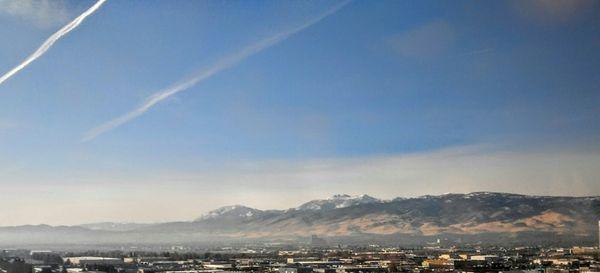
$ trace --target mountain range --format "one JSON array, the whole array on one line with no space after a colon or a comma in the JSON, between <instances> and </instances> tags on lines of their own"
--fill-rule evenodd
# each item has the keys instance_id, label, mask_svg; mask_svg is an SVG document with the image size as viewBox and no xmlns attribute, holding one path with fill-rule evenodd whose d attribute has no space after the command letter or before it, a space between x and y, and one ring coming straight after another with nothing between
<instances>
[{"instance_id":1,"label":"mountain range","mask_svg":"<svg viewBox=\"0 0 600 273\"><path fill-rule=\"evenodd\" d=\"M337 195L327 199L310 201L295 208L284 210L261 210L240 205L222 207L202 215L194 220L151 224L125 223L100 223L71 226L30 225L26 226L0 227L0 244L6 245L25 244L125 244L142 242L151 244L278 240L302 240L312 235L322 236L333 242L359 242L363 240L390 242L408 242L421 243L436 238L447 238L464 242L485 240L505 242L522 242L528 240L538 242L564 242L582 243L597 242L598 222L600 215L600 196L582 197L532 196L516 194L485 192L476 192L467 194L450 194L383 200L366 195L355 196Z\"/></svg>"}]
</instances>

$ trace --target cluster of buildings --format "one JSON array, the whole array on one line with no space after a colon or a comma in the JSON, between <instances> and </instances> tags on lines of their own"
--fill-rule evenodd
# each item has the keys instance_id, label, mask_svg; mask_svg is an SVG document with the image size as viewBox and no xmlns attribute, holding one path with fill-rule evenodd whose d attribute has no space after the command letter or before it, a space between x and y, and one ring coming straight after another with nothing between
<instances>
[{"instance_id":1,"label":"cluster of buildings","mask_svg":"<svg viewBox=\"0 0 600 273\"><path fill-rule=\"evenodd\" d=\"M600 252L598 248L575 247L571 248L552 248L530 247L514 248L492 247L487 248L475 247L450 248L430 247L407 249L372 246L366 247L288 247L260 246L240 249L230 248L209 249L205 251L188 252L184 251L160 252L96 252L91 256L87 253L16 250L4 250L0 252L0 273L252 273L393 273L433 273L437 272L458 273L600 273Z\"/></svg>"}]
</instances>

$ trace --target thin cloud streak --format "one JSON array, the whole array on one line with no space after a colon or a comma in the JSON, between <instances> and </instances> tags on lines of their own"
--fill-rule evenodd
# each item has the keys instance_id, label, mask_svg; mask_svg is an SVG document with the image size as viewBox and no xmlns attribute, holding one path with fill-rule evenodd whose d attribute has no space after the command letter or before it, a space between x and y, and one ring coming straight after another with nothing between
<instances>
[{"instance_id":1,"label":"thin cloud streak","mask_svg":"<svg viewBox=\"0 0 600 273\"><path fill-rule=\"evenodd\" d=\"M79 16L52 35L32 54L28 57L20 64L2 76L0 78L0 85L7 80L41 56L52 47L52 45L62 37L79 26L88 16L92 14L102 6L107 0L98 0L95 4Z\"/></svg>"},{"instance_id":2,"label":"thin cloud streak","mask_svg":"<svg viewBox=\"0 0 600 273\"><path fill-rule=\"evenodd\" d=\"M142 115L158 103L182 91L186 90L211 77L225 70L234 66L247 58L281 42L295 34L315 24L338 11L351 1L347 0L337 5L320 15L312 19L301 25L262 40L256 43L245 47L239 51L218 61L212 66L205 70L201 71L192 78L174 85L155 93L147 98L142 104L133 110L121 116L107 122L86 132L80 142L86 142L91 140L106 132L114 129Z\"/></svg>"},{"instance_id":3,"label":"thin cloud streak","mask_svg":"<svg viewBox=\"0 0 600 273\"><path fill-rule=\"evenodd\" d=\"M462 55L464 56L468 56L477 55L488 53L494 51L494 48L485 48L483 49L475 50L463 53Z\"/></svg>"}]
</instances>

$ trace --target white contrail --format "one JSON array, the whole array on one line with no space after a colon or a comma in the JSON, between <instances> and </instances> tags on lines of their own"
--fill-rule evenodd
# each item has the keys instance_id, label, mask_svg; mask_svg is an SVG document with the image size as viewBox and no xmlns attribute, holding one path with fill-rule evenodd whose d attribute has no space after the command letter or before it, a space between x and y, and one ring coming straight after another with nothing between
<instances>
[{"instance_id":1,"label":"white contrail","mask_svg":"<svg viewBox=\"0 0 600 273\"><path fill-rule=\"evenodd\" d=\"M107 0L98 0L95 4L83 13L52 35L32 54L28 57L20 64L5 74L0 77L0 84L7 80L15 74L24 68L32 62L41 56L58 40L63 36L67 34L81 24L85 19L87 17L96 11Z\"/></svg>"},{"instance_id":2,"label":"white contrail","mask_svg":"<svg viewBox=\"0 0 600 273\"><path fill-rule=\"evenodd\" d=\"M143 114L155 105L169 97L187 89L213 76L218 73L235 65L247 58L284 40L333 14L351 1L347 0L335 6L324 13L301 25L265 39L243 48L243 49L218 61L207 69L201 71L190 79L173 85L157 92L148 97L142 104L133 110L121 116L107 122L86 132L80 141L84 142L89 141L104 133L132 120Z\"/></svg>"}]
</instances>

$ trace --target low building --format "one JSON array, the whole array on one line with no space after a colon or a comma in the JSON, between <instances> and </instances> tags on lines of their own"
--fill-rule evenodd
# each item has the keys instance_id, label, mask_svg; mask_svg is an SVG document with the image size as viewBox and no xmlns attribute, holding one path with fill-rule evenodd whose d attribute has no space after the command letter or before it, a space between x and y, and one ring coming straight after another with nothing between
<instances>
[{"instance_id":1,"label":"low building","mask_svg":"<svg viewBox=\"0 0 600 273\"><path fill-rule=\"evenodd\" d=\"M427 268L434 269L454 269L454 262L450 260L446 259L427 259L422 262L422 266Z\"/></svg>"},{"instance_id":2,"label":"low building","mask_svg":"<svg viewBox=\"0 0 600 273\"><path fill-rule=\"evenodd\" d=\"M25 262L25 260L18 258L13 258L11 259L0 259L0 269L8 273L33 273L33 269L34 270L32 265Z\"/></svg>"},{"instance_id":3,"label":"low building","mask_svg":"<svg viewBox=\"0 0 600 273\"><path fill-rule=\"evenodd\" d=\"M355 267L341 267L336 269L336 273L384 273L388 272L387 268L377 267L369 267L357 266Z\"/></svg>"},{"instance_id":4,"label":"low building","mask_svg":"<svg viewBox=\"0 0 600 273\"><path fill-rule=\"evenodd\" d=\"M114 265L112 266L120 265L124 264L123 260L118 258L96 257L87 256L85 257L67 257L63 258L64 262L67 263L78 266L103 265Z\"/></svg>"},{"instance_id":5,"label":"low building","mask_svg":"<svg viewBox=\"0 0 600 273\"><path fill-rule=\"evenodd\" d=\"M282 267L280 268L279 269L279 273L312 273L313 271L313 269L308 267Z\"/></svg>"},{"instance_id":6,"label":"low building","mask_svg":"<svg viewBox=\"0 0 600 273\"><path fill-rule=\"evenodd\" d=\"M499 260L499 257L495 255L474 255L470 257L470 260L475 261L485 261L490 262Z\"/></svg>"}]
</instances>

